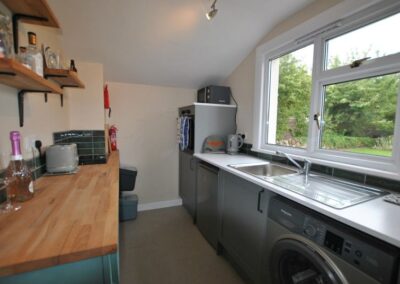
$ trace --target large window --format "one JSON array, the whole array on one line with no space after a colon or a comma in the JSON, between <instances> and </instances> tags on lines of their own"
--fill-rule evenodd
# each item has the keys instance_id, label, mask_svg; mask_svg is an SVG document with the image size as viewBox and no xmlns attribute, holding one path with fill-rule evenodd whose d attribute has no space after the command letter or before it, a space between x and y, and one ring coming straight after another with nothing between
<instances>
[{"instance_id":1,"label":"large window","mask_svg":"<svg viewBox=\"0 0 400 284\"><path fill-rule=\"evenodd\" d=\"M341 23L328 25L312 33L274 49L266 49L260 58L259 69L260 97L259 134L255 147L260 151L271 151L282 150L295 155L302 156L345 167L365 167L373 171L391 171L400 177L400 148L395 146L400 144L399 94L400 88L400 37L393 33L400 24L400 4L385 7L381 3L378 11L362 12L352 18L342 19Z\"/></svg>"}]
</instances>

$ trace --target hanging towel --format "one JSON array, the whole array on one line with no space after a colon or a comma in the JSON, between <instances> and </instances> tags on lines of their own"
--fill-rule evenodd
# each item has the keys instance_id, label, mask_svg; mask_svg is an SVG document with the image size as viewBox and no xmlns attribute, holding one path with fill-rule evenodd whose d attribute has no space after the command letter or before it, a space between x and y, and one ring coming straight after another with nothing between
<instances>
[{"instance_id":1,"label":"hanging towel","mask_svg":"<svg viewBox=\"0 0 400 284\"><path fill-rule=\"evenodd\" d=\"M177 144L180 144L181 140L181 117L178 117L177 120Z\"/></svg>"},{"instance_id":2,"label":"hanging towel","mask_svg":"<svg viewBox=\"0 0 400 284\"><path fill-rule=\"evenodd\" d=\"M192 118L188 117L185 117L184 121L183 138L184 149L185 151L188 147L189 143L189 136L190 120Z\"/></svg>"},{"instance_id":3,"label":"hanging towel","mask_svg":"<svg viewBox=\"0 0 400 284\"><path fill-rule=\"evenodd\" d=\"M180 124L179 131L179 142L180 150L183 151L185 150L184 144L185 146L184 140L185 142L184 133L184 129L185 121L186 117L185 116L181 116L179 120Z\"/></svg>"}]
</instances>

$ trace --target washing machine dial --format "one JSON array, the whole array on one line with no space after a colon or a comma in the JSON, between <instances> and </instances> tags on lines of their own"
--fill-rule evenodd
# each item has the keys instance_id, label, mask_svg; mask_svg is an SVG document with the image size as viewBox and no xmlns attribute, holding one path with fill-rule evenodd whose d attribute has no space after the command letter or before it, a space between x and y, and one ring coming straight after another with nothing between
<instances>
[{"instance_id":1,"label":"washing machine dial","mask_svg":"<svg viewBox=\"0 0 400 284\"><path fill-rule=\"evenodd\" d=\"M317 230L313 225L308 224L304 229L304 231L305 235L311 238L316 236Z\"/></svg>"}]
</instances>

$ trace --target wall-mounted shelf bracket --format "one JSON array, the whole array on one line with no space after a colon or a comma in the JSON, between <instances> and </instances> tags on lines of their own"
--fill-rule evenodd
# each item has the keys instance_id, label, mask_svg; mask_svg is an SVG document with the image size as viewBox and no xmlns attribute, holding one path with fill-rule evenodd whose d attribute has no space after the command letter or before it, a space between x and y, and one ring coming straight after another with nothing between
<instances>
[{"instance_id":1,"label":"wall-mounted shelf bracket","mask_svg":"<svg viewBox=\"0 0 400 284\"><path fill-rule=\"evenodd\" d=\"M28 90L20 90L18 93L18 105L19 117L20 127L23 127L24 123L24 97L26 92L28 92Z\"/></svg>"},{"instance_id":2,"label":"wall-mounted shelf bracket","mask_svg":"<svg viewBox=\"0 0 400 284\"><path fill-rule=\"evenodd\" d=\"M45 104L46 103L48 102L48 93L44 93Z\"/></svg>"},{"instance_id":3,"label":"wall-mounted shelf bracket","mask_svg":"<svg viewBox=\"0 0 400 284\"><path fill-rule=\"evenodd\" d=\"M19 117L20 127L23 127L24 125L24 98L26 93L41 93L44 91L32 90L20 90L18 93L18 105ZM63 107L63 94L60 94L61 107ZM45 100L47 103L47 93L45 93Z\"/></svg>"},{"instance_id":4,"label":"wall-mounted shelf bracket","mask_svg":"<svg viewBox=\"0 0 400 284\"><path fill-rule=\"evenodd\" d=\"M31 90L20 90L18 93L18 105L19 117L20 127L23 127L24 125L24 98L26 93L29 92L39 92L41 91Z\"/></svg>"},{"instance_id":5,"label":"wall-mounted shelf bracket","mask_svg":"<svg viewBox=\"0 0 400 284\"><path fill-rule=\"evenodd\" d=\"M18 105L19 117L20 127L23 127L24 123L24 99L25 91L22 90L18 92Z\"/></svg>"},{"instance_id":6,"label":"wall-mounted shelf bracket","mask_svg":"<svg viewBox=\"0 0 400 284\"><path fill-rule=\"evenodd\" d=\"M33 20L43 22L48 22L49 20L48 18L35 16L30 15L20 14L16 13L18 14L13 14L12 20L13 22L13 30L14 48L15 54L18 54L19 44L18 32L19 30L19 21L22 20Z\"/></svg>"},{"instance_id":7,"label":"wall-mounted shelf bracket","mask_svg":"<svg viewBox=\"0 0 400 284\"><path fill-rule=\"evenodd\" d=\"M2 71L0 71L0 75L12 76L16 76L16 73L12 72Z\"/></svg>"}]
</instances>

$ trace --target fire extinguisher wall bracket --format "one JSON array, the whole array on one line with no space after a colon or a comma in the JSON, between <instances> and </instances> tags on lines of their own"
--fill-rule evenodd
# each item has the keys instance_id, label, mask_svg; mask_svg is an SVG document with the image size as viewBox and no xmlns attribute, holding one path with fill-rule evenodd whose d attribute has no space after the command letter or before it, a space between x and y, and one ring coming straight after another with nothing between
<instances>
[{"instance_id":1,"label":"fire extinguisher wall bracket","mask_svg":"<svg viewBox=\"0 0 400 284\"><path fill-rule=\"evenodd\" d=\"M108 86L107 83L104 87L103 93L104 95L104 109L108 109L109 110L108 115L109 118L111 115L110 99L108 90Z\"/></svg>"}]
</instances>

